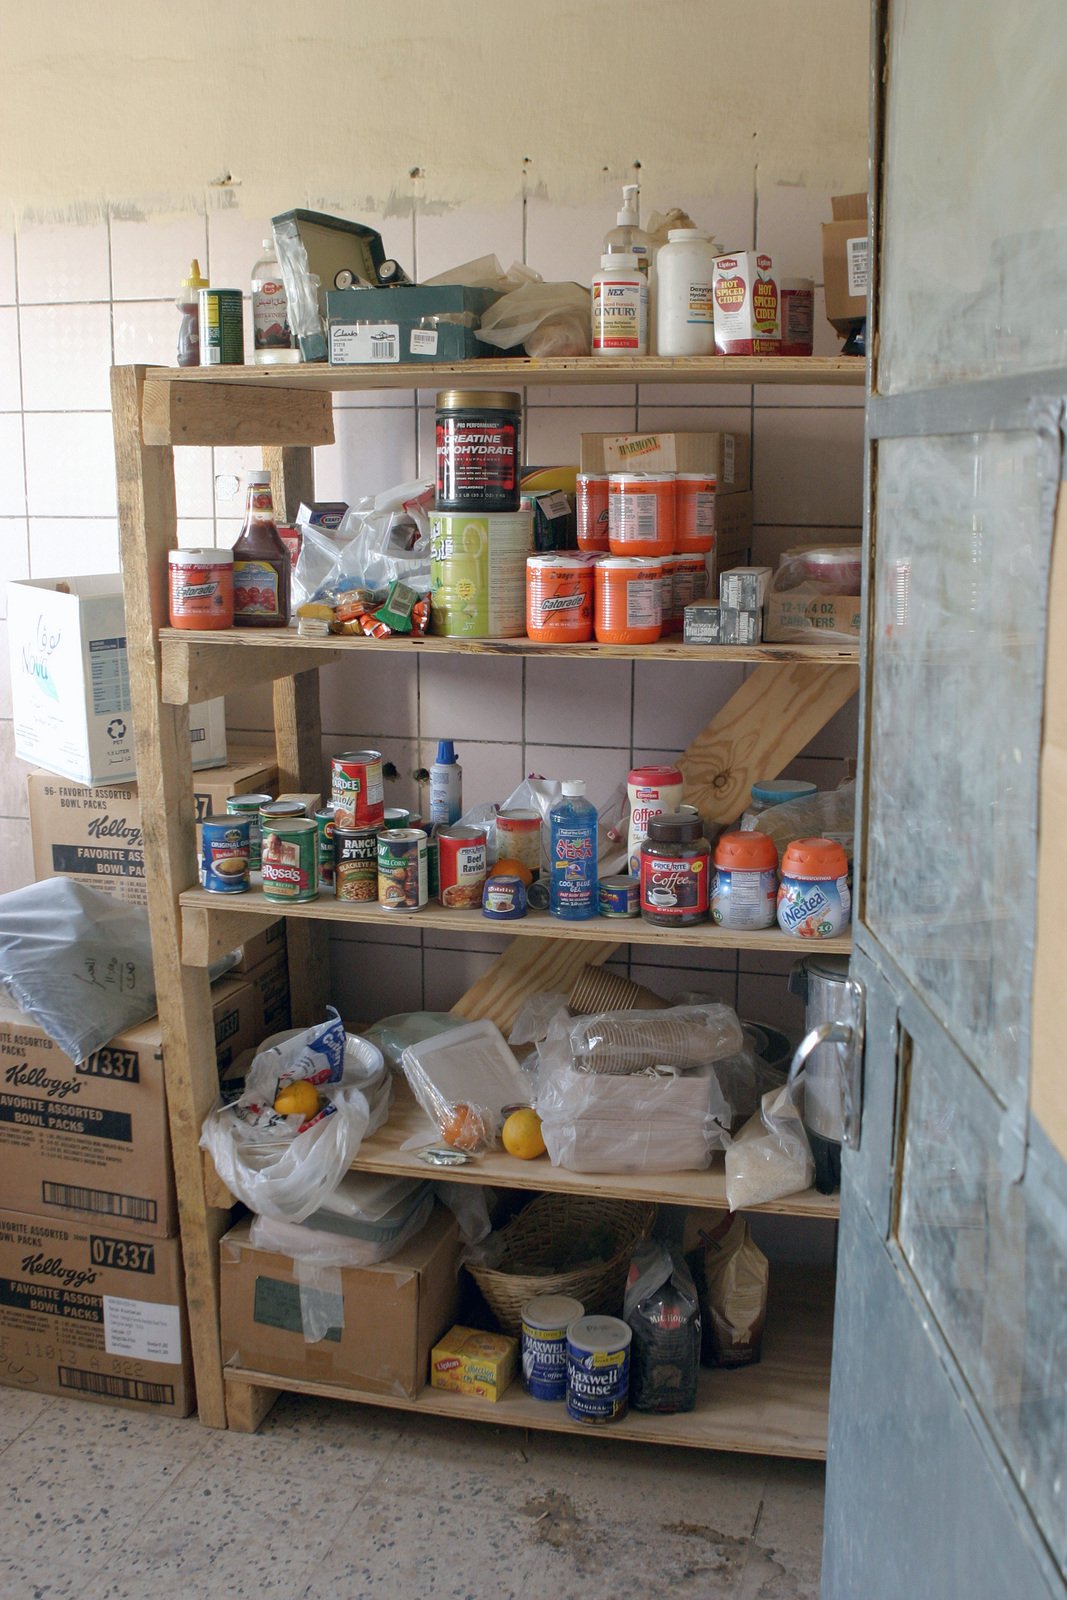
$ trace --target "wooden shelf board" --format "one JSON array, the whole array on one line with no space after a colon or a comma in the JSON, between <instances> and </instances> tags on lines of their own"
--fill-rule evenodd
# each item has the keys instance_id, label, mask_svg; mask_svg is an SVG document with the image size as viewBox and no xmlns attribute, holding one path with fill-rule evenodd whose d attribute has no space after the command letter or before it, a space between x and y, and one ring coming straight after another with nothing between
<instances>
[{"instance_id":1,"label":"wooden shelf board","mask_svg":"<svg viewBox=\"0 0 1067 1600\"><path fill-rule=\"evenodd\" d=\"M145 378L150 382L247 384L272 389L345 391L383 389L431 389L459 381L472 387L508 383L529 386L659 382L683 383L804 384L863 386L866 378L866 363L863 357L735 357L717 356L672 358L651 356L610 358L575 357L534 360L505 357L453 363L418 363L332 367L324 363L276 367L232 366L203 368L149 367Z\"/></svg>"},{"instance_id":2,"label":"wooden shelf board","mask_svg":"<svg viewBox=\"0 0 1067 1600\"><path fill-rule=\"evenodd\" d=\"M630 1412L616 1423L599 1427L571 1421L563 1404L540 1402L529 1397L518 1379L496 1403L424 1387L414 1398L375 1394L318 1381L289 1378L230 1366L223 1371L227 1382L493 1424L577 1434L593 1440L606 1439L821 1460L826 1458L833 1306L833 1276L825 1270L778 1268L772 1270L762 1362L742 1369L701 1371L697 1406L692 1412L660 1416Z\"/></svg>"},{"instance_id":3,"label":"wooden shelf board","mask_svg":"<svg viewBox=\"0 0 1067 1600\"><path fill-rule=\"evenodd\" d=\"M421 1137L421 1144L441 1142L402 1079L394 1080L394 1097L388 1121L373 1135L362 1141L353 1170L424 1180L428 1177L553 1193L591 1194L608 1198L648 1200L652 1203L727 1209L723 1155L717 1153L709 1170L646 1175L577 1173L551 1164L546 1156L524 1162L501 1151L484 1152L462 1167L443 1169L429 1167L418 1158L417 1149L401 1149L408 1140ZM752 1209L780 1215L836 1220L839 1215L839 1195L823 1195L813 1188Z\"/></svg>"},{"instance_id":4,"label":"wooden shelf board","mask_svg":"<svg viewBox=\"0 0 1067 1600\"><path fill-rule=\"evenodd\" d=\"M386 911L379 904L358 904L324 896L312 901L282 904L266 900L261 889L226 896L197 888L185 891L179 896L182 910L184 959L188 965L209 965L218 953L234 947L258 931L257 920L276 921L280 916L375 926L381 930L433 928L461 935L496 933L519 937L647 945L676 948L741 949L811 954L812 944L775 928L755 931L724 930L709 922L679 929L656 926L639 918L621 919L600 917L573 923L536 910L513 922L495 922L476 910L445 909L434 903L413 914ZM848 954L852 946L849 935L817 941L820 953Z\"/></svg>"}]
</instances>

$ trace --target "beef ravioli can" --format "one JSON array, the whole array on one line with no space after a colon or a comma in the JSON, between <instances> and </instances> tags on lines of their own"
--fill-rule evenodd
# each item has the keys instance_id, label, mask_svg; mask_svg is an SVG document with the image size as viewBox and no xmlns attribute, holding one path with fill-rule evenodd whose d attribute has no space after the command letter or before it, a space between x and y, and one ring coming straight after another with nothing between
<instances>
[{"instance_id":1,"label":"beef ravioli can","mask_svg":"<svg viewBox=\"0 0 1067 1600\"><path fill-rule=\"evenodd\" d=\"M567 1362L566 1335L568 1326L584 1316L584 1306L581 1301L562 1295L541 1295L528 1300L521 1308L522 1370L524 1383L532 1398L545 1401L564 1401L567 1393Z\"/></svg>"},{"instance_id":2,"label":"beef ravioli can","mask_svg":"<svg viewBox=\"0 0 1067 1600\"><path fill-rule=\"evenodd\" d=\"M482 893L487 871L487 842L485 830L466 826L447 826L436 830L435 837L438 853L438 877L437 890L442 906L449 908L478 909L482 903Z\"/></svg>"},{"instance_id":3,"label":"beef ravioli can","mask_svg":"<svg viewBox=\"0 0 1067 1600\"><path fill-rule=\"evenodd\" d=\"M425 831L414 829L396 829L378 833L377 841L378 900L384 910L414 912L425 906L428 900L427 838Z\"/></svg>"},{"instance_id":4,"label":"beef ravioli can","mask_svg":"<svg viewBox=\"0 0 1067 1600\"><path fill-rule=\"evenodd\" d=\"M265 825L262 846L262 874L264 899L281 904L314 900L318 894L318 829L315 820L302 817L277 819Z\"/></svg>"},{"instance_id":5,"label":"beef ravioli can","mask_svg":"<svg viewBox=\"0 0 1067 1600\"><path fill-rule=\"evenodd\" d=\"M566 1337L567 1363L567 1413L574 1420L594 1424L608 1423L624 1416L628 1407L630 1349L632 1334L629 1325L617 1318L596 1315L582 1318L569 1325Z\"/></svg>"}]
</instances>

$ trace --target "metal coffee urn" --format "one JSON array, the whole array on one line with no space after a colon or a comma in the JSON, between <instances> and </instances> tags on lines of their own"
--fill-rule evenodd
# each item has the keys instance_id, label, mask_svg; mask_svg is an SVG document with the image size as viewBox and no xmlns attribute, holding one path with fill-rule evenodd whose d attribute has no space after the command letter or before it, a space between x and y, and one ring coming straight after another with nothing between
<instances>
[{"instance_id":1,"label":"metal coffee urn","mask_svg":"<svg viewBox=\"0 0 1067 1600\"><path fill-rule=\"evenodd\" d=\"M840 1186L841 1144L857 1147L860 1109L859 1076L863 1047L863 991L861 983L849 976L848 958L813 954L796 963L790 975L789 990L805 1001L805 1035L793 1058L789 1079L804 1078L803 1115L815 1162L816 1186L821 1193L832 1193Z\"/></svg>"}]
</instances>

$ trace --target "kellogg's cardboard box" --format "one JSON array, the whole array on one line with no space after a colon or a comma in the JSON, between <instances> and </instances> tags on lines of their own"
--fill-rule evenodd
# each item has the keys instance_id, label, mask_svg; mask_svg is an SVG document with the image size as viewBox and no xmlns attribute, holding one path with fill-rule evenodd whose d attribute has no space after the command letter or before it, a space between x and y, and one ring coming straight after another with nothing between
<instances>
[{"instance_id":1,"label":"kellogg's cardboard box","mask_svg":"<svg viewBox=\"0 0 1067 1600\"><path fill-rule=\"evenodd\" d=\"M728 355L778 355L781 346L779 292L773 259L768 253L761 251L719 256L713 263L712 290L714 305L714 325L716 352Z\"/></svg>"},{"instance_id":2,"label":"kellogg's cardboard box","mask_svg":"<svg viewBox=\"0 0 1067 1600\"><path fill-rule=\"evenodd\" d=\"M89 1223L0 1210L0 1339L5 1357L0 1366L0 1384L30 1392L116 1404L145 1412L184 1417L193 1409L194 1392L179 1240L133 1238L125 1225L108 1218Z\"/></svg>"}]
</instances>

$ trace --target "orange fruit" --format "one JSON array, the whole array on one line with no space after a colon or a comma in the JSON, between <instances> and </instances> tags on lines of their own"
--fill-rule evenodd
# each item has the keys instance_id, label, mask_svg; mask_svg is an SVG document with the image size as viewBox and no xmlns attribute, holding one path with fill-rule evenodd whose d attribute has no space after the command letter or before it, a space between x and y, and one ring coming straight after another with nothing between
<instances>
[{"instance_id":1,"label":"orange fruit","mask_svg":"<svg viewBox=\"0 0 1067 1600\"><path fill-rule=\"evenodd\" d=\"M296 1080L280 1090L275 1098L273 1109L281 1116L297 1115L307 1118L315 1115L320 1107L320 1097L315 1086L306 1080Z\"/></svg>"},{"instance_id":2,"label":"orange fruit","mask_svg":"<svg viewBox=\"0 0 1067 1600\"><path fill-rule=\"evenodd\" d=\"M523 1160L533 1159L545 1153L546 1147L542 1132L541 1118L533 1108L525 1107L512 1112L504 1122L501 1138L505 1148L511 1155Z\"/></svg>"},{"instance_id":3,"label":"orange fruit","mask_svg":"<svg viewBox=\"0 0 1067 1600\"><path fill-rule=\"evenodd\" d=\"M445 1143L454 1148L471 1153L478 1151L489 1143L490 1132L483 1111L463 1103L458 1103L441 1123L441 1136Z\"/></svg>"},{"instance_id":4,"label":"orange fruit","mask_svg":"<svg viewBox=\"0 0 1067 1600\"><path fill-rule=\"evenodd\" d=\"M512 875L520 877L525 886L529 886L533 879L533 873L526 865L513 858L502 858L489 870L488 877L492 878L501 875Z\"/></svg>"}]
</instances>

